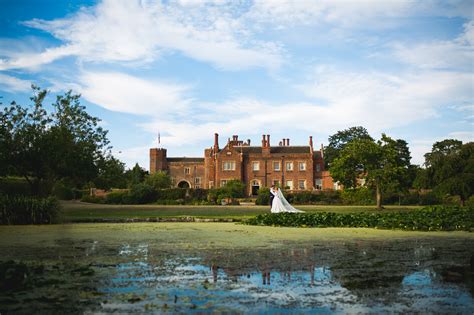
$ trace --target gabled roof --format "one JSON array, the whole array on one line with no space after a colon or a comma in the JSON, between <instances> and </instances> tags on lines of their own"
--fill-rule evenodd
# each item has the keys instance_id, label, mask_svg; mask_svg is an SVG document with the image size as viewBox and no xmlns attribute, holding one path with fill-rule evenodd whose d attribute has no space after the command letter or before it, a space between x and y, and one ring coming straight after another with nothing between
<instances>
[{"instance_id":1,"label":"gabled roof","mask_svg":"<svg viewBox=\"0 0 474 315\"><path fill-rule=\"evenodd\" d=\"M195 163L204 162L204 158L192 157L169 157L165 160L167 160L167 162L191 162Z\"/></svg>"}]
</instances>

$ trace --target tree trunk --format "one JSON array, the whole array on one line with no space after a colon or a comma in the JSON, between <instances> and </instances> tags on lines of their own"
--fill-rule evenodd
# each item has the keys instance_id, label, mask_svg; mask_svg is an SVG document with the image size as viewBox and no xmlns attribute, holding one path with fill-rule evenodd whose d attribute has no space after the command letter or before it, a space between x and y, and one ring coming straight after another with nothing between
<instances>
[{"instance_id":1,"label":"tree trunk","mask_svg":"<svg viewBox=\"0 0 474 315\"><path fill-rule=\"evenodd\" d=\"M378 180L376 183L376 205L378 210L381 210L382 208L382 198L380 186Z\"/></svg>"}]
</instances>

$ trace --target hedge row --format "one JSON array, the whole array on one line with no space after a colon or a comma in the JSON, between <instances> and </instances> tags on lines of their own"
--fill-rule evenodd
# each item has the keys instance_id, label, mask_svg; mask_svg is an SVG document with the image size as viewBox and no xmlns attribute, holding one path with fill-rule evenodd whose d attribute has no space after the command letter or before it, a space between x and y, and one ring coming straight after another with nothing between
<instances>
[{"instance_id":1,"label":"hedge row","mask_svg":"<svg viewBox=\"0 0 474 315\"><path fill-rule=\"evenodd\" d=\"M246 220L244 223L250 225L279 226L292 227L358 227L390 229L434 231L446 231L459 230L470 231L474 230L474 207L445 206L432 206L408 212L398 212L358 213L346 214L322 212L323 213L289 213L267 214L259 215L254 218Z\"/></svg>"},{"instance_id":2,"label":"hedge row","mask_svg":"<svg viewBox=\"0 0 474 315\"><path fill-rule=\"evenodd\" d=\"M43 198L27 196L13 195L0 195L0 224L37 224L54 223L58 218L60 207L56 198L52 197Z\"/></svg>"}]
</instances>

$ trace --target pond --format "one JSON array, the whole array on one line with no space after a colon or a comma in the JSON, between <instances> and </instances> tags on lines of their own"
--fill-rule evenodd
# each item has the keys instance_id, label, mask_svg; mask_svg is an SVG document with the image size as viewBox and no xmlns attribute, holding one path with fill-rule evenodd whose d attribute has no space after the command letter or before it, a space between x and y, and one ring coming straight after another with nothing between
<instances>
[{"instance_id":1,"label":"pond","mask_svg":"<svg viewBox=\"0 0 474 315\"><path fill-rule=\"evenodd\" d=\"M427 235L412 237L367 237L278 242L277 246L254 244L247 246L188 246L181 242L175 245L158 238L141 239L137 237L97 237L93 232L82 235L50 233L50 240L34 239L28 244L23 240L20 245L1 241L0 284L0 313L57 313L192 313L214 312L243 313L374 313L451 313L472 314L474 307L474 250L471 237L441 237ZM181 234L179 228L169 233ZM51 232L44 227L40 233Z\"/></svg>"}]
</instances>

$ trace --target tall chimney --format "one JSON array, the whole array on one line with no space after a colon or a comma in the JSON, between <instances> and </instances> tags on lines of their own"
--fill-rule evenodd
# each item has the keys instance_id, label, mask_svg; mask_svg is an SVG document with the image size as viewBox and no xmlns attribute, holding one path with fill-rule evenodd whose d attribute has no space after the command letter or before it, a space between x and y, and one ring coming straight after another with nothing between
<instances>
[{"instance_id":1,"label":"tall chimney","mask_svg":"<svg viewBox=\"0 0 474 315\"><path fill-rule=\"evenodd\" d=\"M287 137L286 142L287 146L291 145L290 144L290 139L288 138Z\"/></svg>"},{"instance_id":2,"label":"tall chimney","mask_svg":"<svg viewBox=\"0 0 474 315\"><path fill-rule=\"evenodd\" d=\"M247 142L250 147L251 141L250 139L249 139L247 139Z\"/></svg>"},{"instance_id":3,"label":"tall chimney","mask_svg":"<svg viewBox=\"0 0 474 315\"><path fill-rule=\"evenodd\" d=\"M321 144L320 150L321 152L321 156L323 159L324 155L324 148L322 142Z\"/></svg>"},{"instance_id":4,"label":"tall chimney","mask_svg":"<svg viewBox=\"0 0 474 315\"><path fill-rule=\"evenodd\" d=\"M215 133L214 138L214 150L216 154L218 150L219 150L218 139L218 133Z\"/></svg>"},{"instance_id":5,"label":"tall chimney","mask_svg":"<svg viewBox=\"0 0 474 315\"><path fill-rule=\"evenodd\" d=\"M266 147L266 142L265 135L262 135L262 147Z\"/></svg>"},{"instance_id":6,"label":"tall chimney","mask_svg":"<svg viewBox=\"0 0 474 315\"><path fill-rule=\"evenodd\" d=\"M313 147L313 138L311 135L309 138L309 145L312 149Z\"/></svg>"},{"instance_id":7,"label":"tall chimney","mask_svg":"<svg viewBox=\"0 0 474 315\"><path fill-rule=\"evenodd\" d=\"M267 147L270 147L270 135L267 135Z\"/></svg>"}]
</instances>

